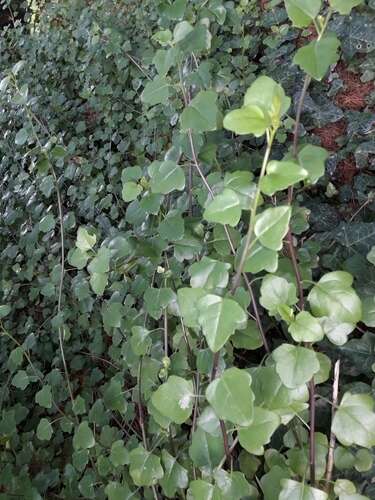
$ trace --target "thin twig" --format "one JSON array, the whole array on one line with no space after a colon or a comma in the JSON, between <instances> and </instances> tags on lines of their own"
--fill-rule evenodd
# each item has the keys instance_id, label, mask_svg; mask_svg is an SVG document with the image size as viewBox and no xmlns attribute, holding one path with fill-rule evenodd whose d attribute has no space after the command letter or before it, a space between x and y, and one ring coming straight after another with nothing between
<instances>
[{"instance_id":1,"label":"thin twig","mask_svg":"<svg viewBox=\"0 0 375 500\"><path fill-rule=\"evenodd\" d=\"M336 436L331 429L326 470L325 479L326 483L325 488L328 493L330 489L333 471L334 463L334 453L336 441ZM340 370L340 359L338 359L335 364L334 371L334 376L332 392L332 398L331 423L335 415L338 401L339 384Z\"/></svg>"},{"instance_id":2,"label":"thin twig","mask_svg":"<svg viewBox=\"0 0 375 500\"><path fill-rule=\"evenodd\" d=\"M164 311L164 355L167 359L168 357L168 319L167 308L165 308Z\"/></svg>"},{"instance_id":3,"label":"thin twig","mask_svg":"<svg viewBox=\"0 0 375 500\"><path fill-rule=\"evenodd\" d=\"M309 384L309 409L310 419L309 442L309 455L310 477L310 482L313 487L315 484L315 463L316 459L315 446L315 419L316 415L315 398L315 385L314 378L312 378Z\"/></svg>"}]
</instances>

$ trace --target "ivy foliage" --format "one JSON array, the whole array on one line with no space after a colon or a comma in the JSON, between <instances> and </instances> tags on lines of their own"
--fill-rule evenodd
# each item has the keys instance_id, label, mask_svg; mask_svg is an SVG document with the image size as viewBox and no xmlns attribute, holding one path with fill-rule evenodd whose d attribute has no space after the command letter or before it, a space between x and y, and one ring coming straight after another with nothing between
<instances>
[{"instance_id":1,"label":"ivy foliage","mask_svg":"<svg viewBox=\"0 0 375 500\"><path fill-rule=\"evenodd\" d=\"M15 20L4 29L1 39L0 118L1 122L0 281L0 498L124 499L156 498L345 500L373 498L375 423L373 391L375 317L373 271L375 241L371 213L374 209L371 174L358 176L352 195L362 206L345 219L349 198L345 184L336 189L331 172L348 152L356 160L358 169L373 170L370 101L362 111L344 111L331 101L343 83L334 72L337 61L356 67L363 81L371 80L375 42L357 27L374 17L374 3L360 0L290 0L280 1L164 0L148 1L81 0L31 5L23 22ZM339 151L333 154L318 139L317 128L344 119L350 121Z\"/></svg>"}]
</instances>

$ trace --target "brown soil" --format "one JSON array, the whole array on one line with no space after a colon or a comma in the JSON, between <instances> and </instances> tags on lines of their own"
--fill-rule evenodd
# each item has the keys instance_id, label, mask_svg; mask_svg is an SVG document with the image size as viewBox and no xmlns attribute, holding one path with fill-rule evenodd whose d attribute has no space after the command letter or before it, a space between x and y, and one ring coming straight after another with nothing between
<instances>
[{"instance_id":1,"label":"brown soil","mask_svg":"<svg viewBox=\"0 0 375 500\"><path fill-rule=\"evenodd\" d=\"M347 124L344 118L336 122L328 124L323 127L313 129L312 132L320 138L323 147L330 151L337 151L341 147L337 144L336 139L337 139L345 134L347 129Z\"/></svg>"},{"instance_id":2,"label":"brown soil","mask_svg":"<svg viewBox=\"0 0 375 500\"><path fill-rule=\"evenodd\" d=\"M344 109L355 110L361 110L365 108L367 104L366 101L367 96L374 90L374 82L370 82L362 83L358 74L351 72L341 63L337 65L336 70L344 83L344 88L335 96L335 103L340 107Z\"/></svg>"}]
</instances>

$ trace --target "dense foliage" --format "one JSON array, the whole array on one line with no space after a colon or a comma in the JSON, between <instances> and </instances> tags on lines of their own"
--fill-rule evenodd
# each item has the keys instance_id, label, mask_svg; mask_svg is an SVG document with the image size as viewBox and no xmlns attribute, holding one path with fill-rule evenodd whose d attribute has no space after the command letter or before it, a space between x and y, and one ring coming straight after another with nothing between
<instances>
[{"instance_id":1,"label":"dense foliage","mask_svg":"<svg viewBox=\"0 0 375 500\"><path fill-rule=\"evenodd\" d=\"M1 36L0 237L0 499L85 498L117 500L144 498L307 500L358 500L375 498L373 454L375 443L374 383L375 347L374 110L375 41L373 0L273 0L268 2L253 0L77 0L58 2L32 2L17 21L18 2Z\"/></svg>"}]
</instances>

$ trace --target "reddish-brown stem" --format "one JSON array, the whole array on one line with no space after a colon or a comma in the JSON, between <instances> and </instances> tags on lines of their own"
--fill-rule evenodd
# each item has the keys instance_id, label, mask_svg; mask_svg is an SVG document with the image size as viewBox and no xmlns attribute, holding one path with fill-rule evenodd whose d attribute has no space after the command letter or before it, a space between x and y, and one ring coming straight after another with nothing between
<instances>
[{"instance_id":1,"label":"reddish-brown stem","mask_svg":"<svg viewBox=\"0 0 375 500\"><path fill-rule=\"evenodd\" d=\"M290 227L287 234L287 241L290 259L291 259L294 272L296 279L298 291L299 299L299 306L300 310L304 310L305 306L304 299L303 282L300 271L295 249L293 243L293 236Z\"/></svg>"},{"instance_id":2,"label":"reddish-brown stem","mask_svg":"<svg viewBox=\"0 0 375 500\"><path fill-rule=\"evenodd\" d=\"M315 484L315 419L316 415L315 400L315 385L313 377L309 384L309 404L310 422L309 445L309 455L310 477L310 482L313 487Z\"/></svg>"}]
</instances>

